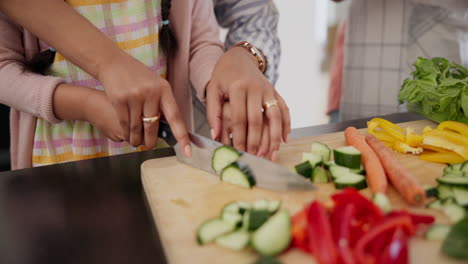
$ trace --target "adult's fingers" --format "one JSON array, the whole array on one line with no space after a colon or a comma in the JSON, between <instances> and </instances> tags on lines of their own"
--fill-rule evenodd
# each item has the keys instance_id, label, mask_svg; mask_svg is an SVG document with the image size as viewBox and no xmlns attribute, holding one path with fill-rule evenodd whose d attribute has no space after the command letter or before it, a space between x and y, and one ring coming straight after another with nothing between
<instances>
[{"instance_id":1,"label":"adult's fingers","mask_svg":"<svg viewBox=\"0 0 468 264\"><path fill-rule=\"evenodd\" d=\"M206 100L207 108L207 119L210 126L210 133L213 140L217 140L220 136L222 123L222 109L223 99L216 84L210 81L207 86Z\"/></svg>"},{"instance_id":2,"label":"adult's fingers","mask_svg":"<svg viewBox=\"0 0 468 264\"><path fill-rule=\"evenodd\" d=\"M277 105L273 105L269 107L265 106L265 111L268 121L270 129L270 142L269 155L272 161L276 161L277 156L281 141L282 135L282 119L280 109ZM264 99L264 103L273 102L276 98L273 92L270 91L265 93Z\"/></svg>"},{"instance_id":3,"label":"adult's fingers","mask_svg":"<svg viewBox=\"0 0 468 264\"><path fill-rule=\"evenodd\" d=\"M133 100L129 103L130 117L130 140L129 142L132 146L137 147L141 145L142 143L142 115L143 101L137 100Z\"/></svg>"},{"instance_id":4,"label":"adult's fingers","mask_svg":"<svg viewBox=\"0 0 468 264\"><path fill-rule=\"evenodd\" d=\"M144 123L144 143L146 148L148 149L152 149L156 146L158 138L159 121L157 121L153 123ZM143 106L143 116L147 118L151 117L160 116L159 109L159 98L158 98L150 100L146 100Z\"/></svg>"},{"instance_id":5,"label":"adult's fingers","mask_svg":"<svg viewBox=\"0 0 468 264\"><path fill-rule=\"evenodd\" d=\"M247 108L246 103L246 92L243 87L239 86L240 87L233 87L230 91L229 97L230 103L232 107L231 111L232 115L232 124L233 142L235 148L241 151L245 151L246 147L246 120L247 122L246 111Z\"/></svg>"},{"instance_id":6,"label":"adult's fingers","mask_svg":"<svg viewBox=\"0 0 468 264\"><path fill-rule=\"evenodd\" d=\"M282 118L283 136L283 138L284 142L288 143L289 137L291 130L291 122L289 109L286 103L282 97L275 91L276 98L278 101L278 105L280 109Z\"/></svg>"},{"instance_id":7,"label":"adult's fingers","mask_svg":"<svg viewBox=\"0 0 468 264\"><path fill-rule=\"evenodd\" d=\"M257 151L257 156L264 157L268 154L270 143L270 130L268 125L265 121L264 123L261 132L261 141L258 152Z\"/></svg>"},{"instance_id":8,"label":"adult's fingers","mask_svg":"<svg viewBox=\"0 0 468 264\"><path fill-rule=\"evenodd\" d=\"M180 146L182 152L188 157L190 157L192 153L187 129L179 111L177 104L168 84L168 87L163 87L164 92L163 92L160 103L161 103L161 110L170 126L173 133Z\"/></svg>"},{"instance_id":9,"label":"adult's fingers","mask_svg":"<svg viewBox=\"0 0 468 264\"><path fill-rule=\"evenodd\" d=\"M261 89L254 89L249 92L247 102L248 133L247 134L247 151L250 153L255 155L257 153L261 138L261 131L263 122L262 103L263 95Z\"/></svg>"}]
</instances>

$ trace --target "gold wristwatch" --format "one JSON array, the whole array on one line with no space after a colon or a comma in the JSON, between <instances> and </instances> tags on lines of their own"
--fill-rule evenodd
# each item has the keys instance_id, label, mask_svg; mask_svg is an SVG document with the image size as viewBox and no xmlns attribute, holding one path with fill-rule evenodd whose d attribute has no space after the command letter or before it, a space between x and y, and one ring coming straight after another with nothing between
<instances>
[{"instance_id":1,"label":"gold wristwatch","mask_svg":"<svg viewBox=\"0 0 468 264\"><path fill-rule=\"evenodd\" d=\"M234 45L233 47L242 47L248 50L256 59L258 63L258 67L261 72L264 74L267 68L267 60L265 56L262 51L258 49L250 43L247 41L243 41Z\"/></svg>"}]
</instances>

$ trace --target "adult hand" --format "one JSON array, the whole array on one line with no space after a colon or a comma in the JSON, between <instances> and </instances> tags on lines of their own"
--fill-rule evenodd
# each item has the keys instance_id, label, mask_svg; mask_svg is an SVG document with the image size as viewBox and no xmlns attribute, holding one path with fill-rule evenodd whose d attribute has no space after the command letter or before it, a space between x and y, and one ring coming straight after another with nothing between
<instances>
[{"instance_id":1,"label":"adult hand","mask_svg":"<svg viewBox=\"0 0 468 264\"><path fill-rule=\"evenodd\" d=\"M221 137L222 119L222 107L225 101L229 101L231 106L231 123L234 147L240 150L261 156L262 133L264 120L267 121L269 129L269 145L265 154L275 161L282 138L286 143L290 132L290 117L288 108L282 98L274 89L258 68L257 62L253 56L241 47L234 47L227 51L218 62L213 72L212 77L207 87L207 118L211 128L212 138L217 139ZM275 99L279 104L264 109L266 113L262 114L262 108L265 103L274 101Z\"/></svg>"},{"instance_id":2,"label":"adult hand","mask_svg":"<svg viewBox=\"0 0 468 264\"><path fill-rule=\"evenodd\" d=\"M169 83L164 79L158 76L143 64L132 57L125 54L116 58L105 66L100 69L98 76L99 80L105 88L105 91L117 115L118 121L122 129L124 139L132 145L136 147L144 143L147 149L151 149L156 146L158 134L159 122L149 123L143 124L142 118L163 115L171 127L173 133L180 145L182 151L185 155L190 156L191 152L187 130L178 108Z\"/></svg>"}]
</instances>

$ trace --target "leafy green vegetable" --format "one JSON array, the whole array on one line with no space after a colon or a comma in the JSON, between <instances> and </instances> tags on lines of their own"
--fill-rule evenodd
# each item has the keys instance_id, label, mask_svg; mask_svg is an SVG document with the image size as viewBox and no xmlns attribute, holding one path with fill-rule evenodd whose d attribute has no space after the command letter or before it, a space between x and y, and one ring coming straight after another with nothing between
<instances>
[{"instance_id":1,"label":"leafy green vegetable","mask_svg":"<svg viewBox=\"0 0 468 264\"><path fill-rule=\"evenodd\" d=\"M436 122L442 122L448 120L452 120L462 122L468 124L468 69L461 65L455 63L451 63L447 60L443 58L438 58L427 59L419 57L414 64L416 70L412 73L413 79L407 79L404 81L398 97L400 103L407 102L407 107L409 111L416 112Z\"/></svg>"}]
</instances>

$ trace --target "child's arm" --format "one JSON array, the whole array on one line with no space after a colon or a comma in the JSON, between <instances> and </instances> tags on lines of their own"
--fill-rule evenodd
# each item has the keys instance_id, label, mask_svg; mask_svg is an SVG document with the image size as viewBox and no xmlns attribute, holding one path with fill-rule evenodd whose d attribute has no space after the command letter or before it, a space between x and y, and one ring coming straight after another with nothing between
<instances>
[{"instance_id":1,"label":"child's arm","mask_svg":"<svg viewBox=\"0 0 468 264\"><path fill-rule=\"evenodd\" d=\"M183 153L190 156L191 150L187 130L172 93L169 83L160 77L155 76L153 72L143 64L122 50L88 21L62 0L28 0L16 1L0 0L0 10L54 48L70 61L97 79L103 84L106 93L114 108L126 140L134 146L138 146L144 142L148 146L156 145L157 138L158 122L143 126L142 117L152 117L163 113L170 125Z\"/></svg>"}]
</instances>

